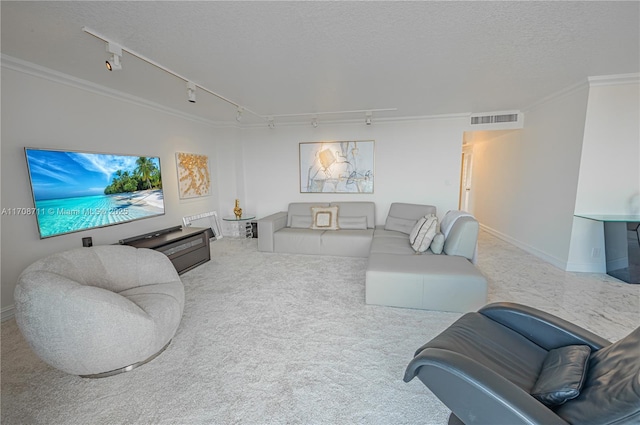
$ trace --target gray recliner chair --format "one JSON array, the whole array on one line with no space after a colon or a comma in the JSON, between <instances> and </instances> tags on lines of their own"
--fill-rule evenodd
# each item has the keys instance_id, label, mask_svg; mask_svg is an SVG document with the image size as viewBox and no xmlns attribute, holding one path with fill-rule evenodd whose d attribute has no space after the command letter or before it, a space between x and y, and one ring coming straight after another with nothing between
<instances>
[{"instance_id":1,"label":"gray recliner chair","mask_svg":"<svg viewBox=\"0 0 640 425\"><path fill-rule=\"evenodd\" d=\"M439 335L418 349L406 370L404 379L407 383L417 376L452 412L448 424L583 424L640 424L640 327L618 342L612 343L588 331L555 316L523 305L508 303L495 303L463 316Z\"/></svg>"}]
</instances>

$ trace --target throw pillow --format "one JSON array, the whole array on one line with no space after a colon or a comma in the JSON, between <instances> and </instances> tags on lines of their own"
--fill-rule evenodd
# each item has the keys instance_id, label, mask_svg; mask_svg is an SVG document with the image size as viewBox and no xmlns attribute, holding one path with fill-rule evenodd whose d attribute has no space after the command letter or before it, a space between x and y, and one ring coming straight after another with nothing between
<instances>
[{"instance_id":1,"label":"throw pillow","mask_svg":"<svg viewBox=\"0 0 640 425\"><path fill-rule=\"evenodd\" d=\"M311 229L327 230L338 230L338 206L332 206L330 207L311 207L312 213L312 220L313 218Z\"/></svg>"},{"instance_id":2,"label":"throw pillow","mask_svg":"<svg viewBox=\"0 0 640 425\"><path fill-rule=\"evenodd\" d=\"M363 230L367 230L367 216L360 216L358 217L339 217L338 222L339 228L342 229Z\"/></svg>"},{"instance_id":3,"label":"throw pillow","mask_svg":"<svg viewBox=\"0 0 640 425\"><path fill-rule=\"evenodd\" d=\"M585 345L572 345L550 350L543 363L541 372L531 391L531 395L547 406L558 406L578 396L585 380L588 362L591 351L590 347Z\"/></svg>"},{"instance_id":4,"label":"throw pillow","mask_svg":"<svg viewBox=\"0 0 640 425\"><path fill-rule=\"evenodd\" d=\"M303 215L292 215L291 220L291 228L311 228L312 224L312 218L311 216Z\"/></svg>"},{"instance_id":5,"label":"throw pillow","mask_svg":"<svg viewBox=\"0 0 640 425\"><path fill-rule=\"evenodd\" d=\"M445 238L443 234L438 232L434 237L431 243L430 248L433 254L440 254L442 253L445 241Z\"/></svg>"},{"instance_id":6,"label":"throw pillow","mask_svg":"<svg viewBox=\"0 0 640 425\"><path fill-rule=\"evenodd\" d=\"M420 253L424 252L429 248L437 230L437 217L432 214L423 217L417 222L410 234L409 241L412 247L415 251Z\"/></svg>"}]
</instances>

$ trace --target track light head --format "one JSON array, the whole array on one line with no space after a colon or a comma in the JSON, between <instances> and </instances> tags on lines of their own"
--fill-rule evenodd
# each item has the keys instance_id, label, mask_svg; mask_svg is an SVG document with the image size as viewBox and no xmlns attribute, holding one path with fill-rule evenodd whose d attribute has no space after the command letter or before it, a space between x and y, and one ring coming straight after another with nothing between
<instances>
[{"instance_id":1,"label":"track light head","mask_svg":"<svg viewBox=\"0 0 640 425\"><path fill-rule=\"evenodd\" d=\"M238 107L236 115L236 121L239 122L242 120L242 114L244 110L244 108L240 107Z\"/></svg>"},{"instance_id":2,"label":"track light head","mask_svg":"<svg viewBox=\"0 0 640 425\"><path fill-rule=\"evenodd\" d=\"M118 45L114 43L108 42L106 47L106 51L112 55L109 60L105 61L106 68L110 71L118 70L122 69L121 61L122 53L122 48Z\"/></svg>"},{"instance_id":3,"label":"track light head","mask_svg":"<svg viewBox=\"0 0 640 425\"><path fill-rule=\"evenodd\" d=\"M365 115L365 124L367 125L371 125L372 123L372 114L371 112L367 112Z\"/></svg>"},{"instance_id":4,"label":"track light head","mask_svg":"<svg viewBox=\"0 0 640 425\"><path fill-rule=\"evenodd\" d=\"M268 119L268 127L272 129L275 128L274 118L270 117Z\"/></svg>"},{"instance_id":5,"label":"track light head","mask_svg":"<svg viewBox=\"0 0 640 425\"><path fill-rule=\"evenodd\" d=\"M109 60L105 61L106 68L110 71L117 70L121 70L122 66L120 62L120 56L113 54Z\"/></svg>"},{"instance_id":6,"label":"track light head","mask_svg":"<svg viewBox=\"0 0 640 425\"><path fill-rule=\"evenodd\" d=\"M187 89L188 101L192 103L196 103L196 84L188 80L187 85Z\"/></svg>"},{"instance_id":7,"label":"track light head","mask_svg":"<svg viewBox=\"0 0 640 425\"><path fill-rule=\"evenodd\" d=\"M316 128L318 127L318 123L317 118L314 117L312 120L312 125L315 129Z\"/></svg>"}]
</instances>

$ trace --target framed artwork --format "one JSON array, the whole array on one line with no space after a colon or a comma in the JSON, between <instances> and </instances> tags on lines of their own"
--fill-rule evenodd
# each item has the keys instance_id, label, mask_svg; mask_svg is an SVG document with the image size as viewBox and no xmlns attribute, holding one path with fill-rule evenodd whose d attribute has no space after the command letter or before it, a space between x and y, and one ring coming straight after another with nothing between
<instances>
[{"instance_id":1,"label":"framed artwork","mask_svg":"<svg viewBox=\"0 0 640 425\"><path fill-rule=\"evenodd\" d=\"M211 183L210 178L208 157L204 155L177 152L176 155L179 195L180 199L186 199L211 195Z\"/></svg>"},{"instance_id":2,"label":"framed artwork","mask_svg":"<svg viewBox=\"0 0 640 425\"><path fill-rule=\"evenodd\" d=\"M368 141L342 141L320 142L301 142L299 148L300 174L300 193L362 193L371 194L374 190L374 140Z\"/></svg>"}]
</instances>

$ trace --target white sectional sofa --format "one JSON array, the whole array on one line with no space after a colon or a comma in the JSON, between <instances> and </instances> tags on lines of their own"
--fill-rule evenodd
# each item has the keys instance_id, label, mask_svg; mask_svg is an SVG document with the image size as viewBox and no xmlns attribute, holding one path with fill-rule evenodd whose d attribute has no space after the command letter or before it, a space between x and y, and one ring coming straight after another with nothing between
<instances>
[{"instance_id":1,"label":"white sectional sofa","mask_svg":"<svg viewBox=\"0 0 640 425\"><path fill-rule=\"evenodd\" d=\"M455 211L447 213L442 219L446 234L441 255L434 254L431 249L417 255L409 241L409 235L419 219L426 215L437 213L435 206L401 203L392 204L384 225L375 226L375 204L371 202L336 202L332 203L290 203L287 211L276 213L258 220L258 250L268 252L365 257L369 259L366 274L366 303L399 307L461 312L474 311L487 303L487 281L474 264L479 226L477 221L472 216ZM337 207L337 230L327 230L313 229L314 219L312 212L318 212L317 207L326 208Z\"/></svg>"},{"instance_id":2,"label":"white sectional sofa","mask_svg":"<svg viewBox=\"0 0 640 425\"><path fill-rule=\"evenodd\" d=\"M368 257L375 226L375 204L371 202L335 202L331 203L290 203L287 212L280 212L258 220L258 247L259 251L305 254L330 255L358 257ZM337 206L339 230L324 230L311 228L313 222L312 207L330 207Z\"/></svg>"},{"instance_id":3,"label":"white sectional sofa","mask_svg":"<svg viewBox=\"0 0 640 425\"><path fill-rule=\"evenodd\" d=\"M434 206L399 203L393 203L391 207L384 226L379 226L375 229L366 274L366 303L400 307L461 312L475 311L486 304L487 296L487 282L483 275L473 264L476 253L479 225L475 218L452 211L446 214L457 214L450 226L440 255L434 254L430 249L418 256L409 243L409 235L416 222L423 216L437 213Z\"/></svg>"}]
</instances>

